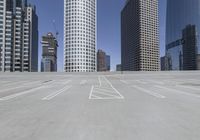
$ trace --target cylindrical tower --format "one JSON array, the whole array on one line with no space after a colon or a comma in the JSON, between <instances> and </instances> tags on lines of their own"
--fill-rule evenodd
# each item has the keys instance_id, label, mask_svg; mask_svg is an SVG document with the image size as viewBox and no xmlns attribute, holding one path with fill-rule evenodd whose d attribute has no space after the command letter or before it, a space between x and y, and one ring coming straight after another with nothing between
<instances>
[{"instance_id":1,"label":"cylindrical tower","mask_svg":"<svg viewBox=\"0 0 200 140\"><path fill-rule=\"evenodd\" d=\"M64 70L67 72L92 72L96 71L96 0L64 0Z\"/></svg>"}]
</instances>

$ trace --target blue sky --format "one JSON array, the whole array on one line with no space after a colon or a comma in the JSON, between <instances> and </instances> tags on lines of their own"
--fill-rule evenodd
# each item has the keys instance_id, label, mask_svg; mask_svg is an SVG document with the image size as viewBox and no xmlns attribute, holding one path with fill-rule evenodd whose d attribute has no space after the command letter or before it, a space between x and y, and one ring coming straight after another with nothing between
<instances>
[{"instance_id":1,"label":"blue sky","mask_svg":"<svg viewBox=\"0 0 200 140\"><path fill-rule=\"evenodd\" d=\"M115 66L120 63L121 59L121 54L120 52L121 48L120 43L121 45L120 36L120 13L124 5L125 1L126 0L97 0L98 4L98 11L97 26L98 30L97 35L97 48L99 49L103 49L107 54L111 55L111 66L112 70L115 70ZM63 8L64 0L29 0L30 3L36 5L37 9L37 13L39 18L39 38L41 43L41 38L41 37L49 32L51 32L55 33L55 30L53 24L54 19L56 22L57 30L59 31L58 42L59 40L58 57L58 69L59 71L63 71L63 18L64 10ZM164 55L165 37L165 20L166 4L166 0L159 0L159 10L160 32L160 41L161 55ZM40 66L41 56L41 44L40 42L39 44L39 64Z\"/></svg>"}]
</instances>

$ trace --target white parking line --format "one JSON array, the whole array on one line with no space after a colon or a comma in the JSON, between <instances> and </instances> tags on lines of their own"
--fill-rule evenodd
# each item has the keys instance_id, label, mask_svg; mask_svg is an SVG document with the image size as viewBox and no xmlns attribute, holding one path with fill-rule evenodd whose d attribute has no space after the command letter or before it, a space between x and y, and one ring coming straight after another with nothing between
<instances>
[{"instance_id":1,"label":"white parking line","mask_svg":"<svg viewBox=\"0 0 200 140\"><path fill-rule=\"evenodd\" d=\"M89 98L92 99L96 99L97 100L98 99L99 100L104 98L100 97L99 97L95 95L93 95Z\"/></svg>"},{"instance_id":2,"label":"white parking line","mask_svg":"<svg viewBox=\"0 0 200 140\"><path fill-rule=\"evenodd\" d=\"M123 99L124 99L124 95L123 97L122 94L115 88L113 86L109 80L104 76L103 75L104 78L114 91L116 91L117 94Z\"/></svg>"},{"instance_id":3,"label":"white parking line","mask_svg":"<svg viewBox=\"0 0 200 140\"><path fill-rule=\"evenodd\" d=\"M44 100L50 100L57 96L65 91L70 89L72 86L67 86L58 91L47 96L41 99Z\"/></svg>"},{"instance_id":4,"label":"white parking line","mask_svg":"<svg viewBox=\"0 0 200 140\"><path fill-rule=\"evenodd\" d=\"M95 93L103 95L112 97L117 98L119 98L119 96L111 95L112 94L107 94L103 92L99 91L95 91Z\"/></svg>"},{"instance_id":5,"label":"white parking line","mask_svg":"<svg viewBox=\"0 0 200 140\"><path fill-rule=\"evenodd\" d=\"M144 92L148 94L157 98L161 98L162 99L166 98L166 97L162 95L155 92L150 91L140 87L136 86L131 86L135 88L136 88L136 89Z\"/></svg>"},{"instance_id":6,"label":"white parking line","mask_svg":"<svg viewBox=\"0 0 200 140\"><path fill-rule=\"evenodd\" d=\"M93 98L92 97L92 95L94 88L94 86L92 84L91 90L89 95L89 99Z\"/></svg>"},{"instance_id":7,"label":"white parking line","mask_svg":"<svg viewBox=\"0 0 200 140\"><path fill-rule=\"evenodd\" d=\"M11 95L4 97L0 98L1 101L4 101L12 99L17 97L20 96L27 94L31 92L33 92L40 89L44 88L44 86L40 86L40 87L35 88L22 92Z\"/></svg>"},{"instance_id":8,"label":"white parking line","mask_svg":"<svg viewBox=\"0 0 200 140\"><path fill-rule=\"evenodd\" d=\"M100 76L98 76L99 85L101 88L102 84L100 78Z\"/></svg>"},{"instance_id":9,"label":"white parking line","mask_svg":"<svg viewBox=\"0 0 200 140\"><path fill-rule=\"evenodd\" d=\"M186 92L175 89L173 89L161 86L156 85L155 87L166 90L176 92L174 93L184 94L182 95L192 96L198 98L200 98L200 96L198 95L191 94Z\"/></svg>"},{"instance_id":10,"label":"white parking line","mask_svg":"<svg viewBox=\"0 0 200 140\"><path fill-rule=\"evenodd\" d=\"M180 85L176 85L177 87L186 88L188 89L200 91L200 88L187 86Z\"/></svg>"},{"instance_id":11,"label":"white parking line","mask_svg":"<svg viewBox=\"0 0 200 140\"><path fill-rule=\"evenodd\" d=\"M103 92L106 92L114 94L116 92L112 90L113 91L106 89L100 88L96 88L94 89L99 90Z\"/></svg>"}]
</instances>

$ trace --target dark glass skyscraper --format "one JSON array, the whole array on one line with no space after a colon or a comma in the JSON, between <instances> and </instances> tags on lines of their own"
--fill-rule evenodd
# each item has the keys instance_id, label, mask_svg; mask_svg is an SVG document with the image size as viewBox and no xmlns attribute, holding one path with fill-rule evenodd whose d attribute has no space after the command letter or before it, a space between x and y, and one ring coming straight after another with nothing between
<instances>
[{"instance_id":1,"label":"dark glass skyscraper","mask_svg":"<svg viewBox=\"0 0 200 140\"><path fill-rule=\"evenodd\" d=\"M200 31L200 0L167 0L167 13L166 34L166 62L167 70L195 70L199 69L198 57L200 53L199 35Z\"/></svg>"}]
</instances>

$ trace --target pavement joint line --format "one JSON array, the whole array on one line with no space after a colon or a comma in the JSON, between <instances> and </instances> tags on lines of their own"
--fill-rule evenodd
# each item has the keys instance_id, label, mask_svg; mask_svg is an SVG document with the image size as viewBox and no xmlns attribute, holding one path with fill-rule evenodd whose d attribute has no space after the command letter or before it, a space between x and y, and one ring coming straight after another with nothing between
<instances>
[{"instance_id":1,"label":"pavement joint line","mask_svg":"<svg viewBox=\"0 0 200 140\"><path fill-rule=\"evenodd\" d=\"M11 88L7 88L7 89L0 90L0 93L13 90L16 89L22 88L27 86L25 85L23 85L21 86Z\"/></svg>"},{"instance_id":2,"label":"pavement joint line","mask_svg":"<svg viewBox=\"0 0 200 140\"><path fill-rule=\"evenodd\" d=\"M46 84L50 85L54 83L56 81L54 80L49 80L48 82L44 83L44 82L41 84L46 85L48 85Z\"/></svg>"},{"instance_id":3,"label":"pavement joint line","mask_svg":"<svg viewBox=\"0 0 200 140\"><path fill-rule=\"evenodd\" d=\"M94 96L94 93L104 95L116 98L118 98L118 96L108 94L98 91L94 91L93 94ZM103 98L103 97L102 96L102 98Z\"/></svg>"},{"instance_id":4,"label":"pavement joint line","mask_svg":"<svg viewBox=\"0 0 200 140\"><path fill-rule=\"evenodd\" d=\"M148 80L148 81L161 85L166 85L162 82L161 82L153 80Z\"/></svg>"},{"instance_id":5,"label":"pavement joint line","mask_svg":"<svg viewBox=\"0 0 200 140\"><path fill-rule=\"evenodd\" d=\"M155 92L151 92L151 91L145 89L138 86L131 86L133 87L148 94L157 98L161 98L162 99L167 98L163 95L159 94Z\"/></svg>"},{"instance_id":6,"label":"pavement joint line","mask_svg":"<svg viewBox=\"0 0 200 140\"><path fill-rule=\"evenodd\" d=\"M91 90L89 95L89 99L91 99L94 88L94 85L92 85Z\"/></svg>"},{"instance_id":7,"label":"pavement joint line","mask_svg":"<svg viewBox=\"0 0 200 140\"><path fill-rule=\"evenodd\" d=\"M188 89L200 91L200 88L193 87L189 86L177 85L176 84L177 87L186 88Z\"/></svg>"},{"instance_id":8,"label":"pavement joint line","mask_svg":"<svg viewBox=\"0 0 200 140\"><path fill-rule=\"evenodd\" d=\"M54 98L65 91L70 89L72 86L67 86L58 91L47 96L41 99L44 100L50 100Z\"/></svg>"},{"instance_id":9,"label":"pavement joint line","mask_svg":"<svg viewBox=\"0 0 200 140\"><path fill-rule=\"evenodd\" d=\"M102 86L102 82L101 81L100 76L98 76L99 86L101 87Z\"/></svg>"},{"instance_id":10,"label":"pavement joint line","mask_svg":"<svg viewBox=\"0 0 200 140\"><path fill-rule=\"evenodd\" d=\"M41 81L36 81L29 83L23 85L31 85L37 83L39 84Z\"/></svg>"},{"instance_id":11,"label":"pavement joint line","mask_svg":"<svg viewBox=\"0 0 200 140\"><path fill-rule=\"evenodd\" d=\"M115 88L113 86L109 80L104 76L103 75L104 78L114 91L116 91L117 94L123 99L124 99L124 95L123 97L122 94Z\"/></svg>"},{"instance_id":12,"label":"pavement joint line","mask_svg":"<svg viewBox=\"0 0 200 140\"><path fill-rule=\"evenodd\" d=\"M18 81L20 82L14 81L16 82L12 82L8 84L2 86L6 87L13 86L17 84L18 85L19 84L23 84L28 82L30 81Z\"/></svg>"},{"instance_id":13,"label":"pavement joint line","mask_svg":"<svg viewBox=\"0 0 200 140\"><path fill-rule=\"evenodd\" d=\"M4 101L12 99L17 97L20 96L24 95L37 90L44 88L44 86L39 86L41 87L37 87L26 91L21 92L11 95L4 97L0 98L1 101Z\"/></svg>"},{"instance_id":14,"label":"pavement joint line","mask_svg":"<svg viewBox=\"0 0 200 140\"><path fill-rule=\"evenodd\" d=\"M130 84L128 82L124 80L121 80L119 81L125 84Z\"/></svg>"},{"instance_id":15,"label":"pavement joint line","mask_svg":"<svg viewBox=\"0 0 200 140\"><path fill-rule=\"evenodd\" d=\"M66 85L64 84L69 84L71 81L72 80L68 80L62 84Z\"/></svg>"},{"instance_id":16,"label":"pavement joint line","mask_svg":"<svg viewBox=\"0 0 200 140\"><path fill-rule=\"evenodd\" d=\"M86 84L87 80L82 80L80 83L80 85L82 85Z\"/></svg>"},{"instance_id":17,"label":"pavement joint line","mask_svg":"<svg viewBox=\"0 0 200 140\"><path fill-rule=\"evenodd\" d=\"M200 82L200 80L194 79L190 79L190 81L194 82L198 82L196 83Z\"/></svg>"},{"instance_id":18,"label":"pavement joint line","mask_svg":"<svg viewBox=\"0 0 200 140\"><path fill-rule=\"evenodd\" d=\"M182 91L176 89L166 88L168 87L158 86L159 85L155 86L155 87L163 89L172 91L185 95L194 97L199 98L200 98L200 96L192 94Z\"/></svg>"},{"instance_id":19,"label":"pavement joint line","mask_svg":"<svg viewBox=\"0 0 200 140\"><path fill-rule=\"evenodd\" d=\"M148 82L144 80L139 80L140 83L144 84L148 84Z\"/></svg>"},{"instance_id":20,"label":"pavement joint line","mask_svg":"<svg viewBox=\"0 0 200 140\"><path fill-rule=\"evenodd\" d=\"M148 83L140 80L133 80L141 84L146 84Z\"/></svg>"}]
</instances>

